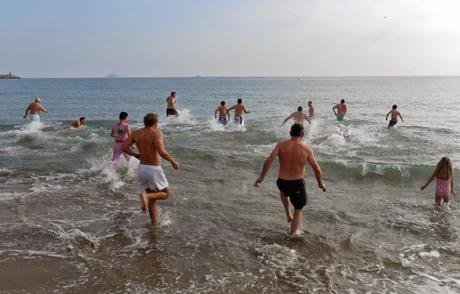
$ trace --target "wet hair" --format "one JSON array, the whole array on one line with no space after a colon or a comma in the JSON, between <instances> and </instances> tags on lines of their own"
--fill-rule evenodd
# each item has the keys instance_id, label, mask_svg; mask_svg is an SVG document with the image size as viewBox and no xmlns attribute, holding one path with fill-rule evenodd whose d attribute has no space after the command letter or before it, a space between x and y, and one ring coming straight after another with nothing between
<instances>
[{"instance_id":1,"label":"wet hair","mask_svg":"<svg viewBox=\"0 0 460 294\"><path fill-rule=\"evenodd\" d=\"M223 106L225 105L225 101L221 101L220 105L221 103L221 106Z\"/></svg>"},{"instance_id":2,"label":"wet hair","mask_svg":"<svg viewBox=\"0 0 460 294\"><path fill-rule=\"evenodd\" d=\"M299 106L297 110L298 111L300 112L303 111L303 107L301 106Z\"/></svg>"},{"instance_id":3,"label":"wet hair","mask_svg":"<svg viewBox=\"0 0 460 294\"><path fill-rule=\"evenodd\" d=\"M294 124L291 127L290 133L291 137L300 137L304 135L304 127L300 124L296 124L298 123Z\"/></svg>"},{"instance_id":4,"label":"wet hair","mask_svg":"<svg viewBox=\"0 0 460 294\"><path fill-rule=\"evenodd\" d=\"M144 116L144 120L143 121L145 126L148 127L155 125L157 122L158 124L158 115L154 113L149 113Z\"/></svg>"},{"instance_id":5,"label":"wet hair","mask_svg":"<svg viewBox=\"0 0 460 294\"><path fill-rule=\"evenodd\" d=\"M240 97L237 101L238 104L241 104L242 103L242 99Z\"/></svg>"},{"instance_id":6,"label":"wet hair","mask_svg":"<svg viewBox=\"0 0 460 294\"><path fill-rule=\"evenodd\" d=\"M452 164L449 158L447 157L443 157L438 163L435 170L433 174L434 174L435 177L443 180L447 180L451 178L453 179L453 171Z\"/></svg>"},{"instance_id":7,"label":"wet hair","mask_svg":"<svg viewBox=\"0 0 460 294\"><path fill-rule=\"evenodd\" d=\"M41 99L38 97L36 97L34 101L37 102L41 102Z\"/></svg>"},{"instance_id":8,"label":"wet hair","mask_svg":"<svg viewBox=\"0 0 460 294\"><path fill-rule=\"evenodd\" d=\"M120 120L123 120L127 118L128 117L128 113L126 112L120 112L119 117Z\"/></svg>"},{"instance_id":9,"label":"wet hair","mask_svg":"<svg viewBox=\"0 0 460 294\"><path fill-rule=\"evenodd\" d=\"M392 106L392 109L397 109L397 105L396 104Z\"/></svg>"},{"instance_id":10,"label":"wet hair","mask_svg":"<svg viewBox=\"0 0 460 294\"><path fill-rule=\"evenodd\" d=\"M341 103L345 103L345 99L341 99Z\"/></svg>"},{"instance_id":11,"label":"wet hair","mask_svg":"<svg viewBox=\"0 0 460 294\"><path fill-rule=\"evenodd\" d=\"M170 96L175 96L176 92L174 91L172 91Z\"/></svg>"},{"instance_id":12,"label":"wet hair","mask_svg":"<svg viewBox=\"0 0 460 294\"><path fill-rule=\"evenodd\" d=\"M312 101L308 101L308 104L312 104Z\"/></svg>"},{"instance_id":13,"label":"wet hair","mask_svg":"<svg viewBox=\"0 0 460 294\"><path fill-rule=\"evenodd\" d=\"M80 117L79 120L80 122L86 119L85 117Z\"/></svg>"}]
</instances>

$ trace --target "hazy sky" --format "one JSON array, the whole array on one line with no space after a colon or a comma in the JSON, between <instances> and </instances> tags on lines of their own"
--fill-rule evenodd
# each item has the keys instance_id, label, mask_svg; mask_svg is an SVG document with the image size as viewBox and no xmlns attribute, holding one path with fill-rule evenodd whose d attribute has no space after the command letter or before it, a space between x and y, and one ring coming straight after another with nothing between
<instances>
[{"instance_id":1,"label":"hazy sky","mask_svg":"<svg viewBox=\"0 0 460 294\"><path fill-rule=\"evenodd\" d=\"M12 71L27 77L54 77L103 76L114 73L124 76L352 76L373 75L460 75L460 1L390 0L259 0L193 0L187 1L117 0L0 0L0 72Z\"/></svg>"}]
</instances>

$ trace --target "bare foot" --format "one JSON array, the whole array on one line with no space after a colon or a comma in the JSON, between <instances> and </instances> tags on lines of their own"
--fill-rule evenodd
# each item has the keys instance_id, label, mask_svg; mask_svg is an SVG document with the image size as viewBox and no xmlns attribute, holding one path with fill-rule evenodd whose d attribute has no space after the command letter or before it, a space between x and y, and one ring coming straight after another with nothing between
<instances>
[{"instance_id":1,"label":"bare foot","mask_svg":"<svg viewBox=\"0 0 460 294\"><path fill-rule=\"evenodd\" d=\"M294 220L293 219L292 215L289 215L287 218L287 222L290 223Z\"/></svg>"},{"instance_id":2,"label":"bare foot","mask_svg":"<svg viewBox=\"0 0 460 294\"><path fill-rule=\"evenodd\" d=\"M141 203L142 203L141 206L142 211L145 213L147 208L148 203L147 202L146 193L144 192L142 193L140 193Z\"/></svg>"}]
</instances>

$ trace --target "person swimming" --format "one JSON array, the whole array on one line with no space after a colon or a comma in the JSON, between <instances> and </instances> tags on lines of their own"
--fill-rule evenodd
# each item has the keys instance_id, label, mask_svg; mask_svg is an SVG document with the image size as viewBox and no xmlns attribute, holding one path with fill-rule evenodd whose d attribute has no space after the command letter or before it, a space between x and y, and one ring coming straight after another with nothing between
<instances>
[{"instance_id":1,"label":"person swimming","mask_svg":"<svg viewBox=\"0 0 460 294\"><path fill-rule=\"evenodd\" d=\"M170 95L166 98L167 106L166 113L167 117L172 116L173 116L177 117L179 114L177 110L176 109L176 92L174 91L172 91Z\"/></svg>"},{"instance_id":2,"label":"person swimming","mask_svg":"<svg viewBox=\"0 0 460 294\"><path fill-rule=\"evenodd\" d=\"M232 110L234 110L234 122L237 124L242 125L243 123L243 115L242 117L243 112L247 114L248 113L250 113L251 112L247 110L243 104L243 102L241 98L240 98L238 99L237 100L237 104L229 108L228 111L229 112Z\"/></svg>"},{"instance_id":3,"label":"person swimming","mask_svg":"<svg viewBox=\"0 0 460 294\"><path fill-rule=\"evenodd\" d=\"M74 121L71 123L71 127L78 128L84 126L86 123L86 118L84 117L80 117L79 119Z\"/></svg>"},{"instance_id":4,"label":"person swimming","mask_svg":"<svg viewBox=\"0 0 460 294\"><path fill-rule=\"evenodd\" d=\"M40 122L40 112L43 112L48 113L48 110L42 105L41 100L38 96L34 100L34 102L30 103L25 112L24 119L29 115L31 121L34 122ZM29 114L30 112L30 116Z\"/></svg>"},{"instance_id":5,"label":"person swimming","mask_svg":"<svg viewBox=\"0 0 460 294\"><path fill-rule=\"evenodd\" d=\"M314 109L312 101L308 101L308 104L307 105L309 109L308 108L309 115L308 113L308 118L311 120L313 118L315 110Z\"/></svg>"},{"instance_id":6,"label":"person swimming","mask_svg":"<svg viewBox=\"0 0 460 294\"><path fill-rule=\"evenodd\" d=\"M311 125L311 122L308 116L308 115L303 112L303 107L301 106L299 106L297 110L297 112L294 112L285 119L282 123L283 126L288 120L293 119L295 123L303 125L305 120L309 122Z\"/></svg>"}]
</instances>

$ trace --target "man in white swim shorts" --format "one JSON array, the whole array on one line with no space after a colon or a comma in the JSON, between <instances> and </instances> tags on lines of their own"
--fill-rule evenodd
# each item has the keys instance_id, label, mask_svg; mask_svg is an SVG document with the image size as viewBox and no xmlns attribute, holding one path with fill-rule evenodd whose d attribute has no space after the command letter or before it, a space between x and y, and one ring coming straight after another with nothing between
<instances>
[{"instance_id":1,"label":"man in white swim shorts","mask_svg":"<svg viewBox=\"0 0 460 294\"><path fill-rule=\"evenodd\" d=\"M170 162L174 169L179 169L179 163L174 160L163 145L163 134L158 129L158 115L154 113L148 113L144 118L144 128L134 132L124 141L122 149L124 153L135 157L140 160L138 171L138 180L144 191L140 195L142 204L141 207L144 213L148 208L152 224L155 225L157 222L157 209L156 200L165 200L169 198L171 194L168 181L161 167L161 157ZM132 144L136 144L139 154L135 153L131 148Z\"/></svg>"},{"instance_id":2,"label":"man in white swim shorts","mask_svg":"<svg viewBox=\"0 0 460 294\"><path fill-rule=\"evenodd\" d=\"M26 118L29 115L31 121L34 122L40 122L40 112L46 112L47 114L48 110L41 104L41 99L37 97L36 97L34 101L35 102L30 103L25 112L25 115L22 117Z\"/></svg>"}]
</instances>

